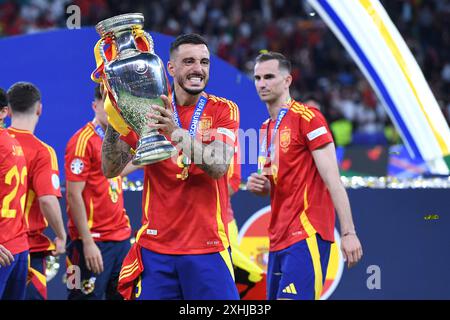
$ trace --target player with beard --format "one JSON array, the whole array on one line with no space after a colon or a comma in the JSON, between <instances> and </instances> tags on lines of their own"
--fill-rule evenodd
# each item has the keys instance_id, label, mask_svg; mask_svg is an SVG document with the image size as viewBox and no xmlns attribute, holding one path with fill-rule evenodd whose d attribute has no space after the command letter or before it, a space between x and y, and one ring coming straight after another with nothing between
<instances>
[{"instance_id":1,"label":"player with beard","mask_svg":"<svg viewBox=\"0 0 450 320\"><path fill-rule=\"evenodd\" d=\"M237 130L239 126L239 113L237 105L231 101L204 92L209 79L210 55L206 41L199 34L180 35L171 45L168 71L174 79L174 95L170 98L162 96L166 108L155 106L161 115L148 115L158 122L149 126L160 130L180 151L173 158L145 166L143 202L143 225L137 235L135 244L124 262L119 280L119 291L128 299L240 299L235 284L225 220L227 215L228 199L227 171L233 157ZM102 151L102 164L105 175L109 177L117 175L132 158L131 147L123 141L112 127L108 125Z\"/></svg>"}]
</instances>

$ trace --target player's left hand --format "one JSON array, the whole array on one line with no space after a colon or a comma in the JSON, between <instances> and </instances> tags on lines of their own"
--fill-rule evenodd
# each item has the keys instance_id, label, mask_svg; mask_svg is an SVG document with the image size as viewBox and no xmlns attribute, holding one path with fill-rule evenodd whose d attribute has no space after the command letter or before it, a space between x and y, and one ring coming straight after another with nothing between
<instances>
[{"instance_id":1,"label":"player's left hand","mask_svg":"<svg viewBox=\"0 0 450 320\"><path fill-rule=\"evenodd\" d=\"M341 250L343 254L344 259L347 263L348 268L355 266L360 260L363 254L362 246L356 234L352 233L341 237Z\"/></svg>"},{"instance_id":2,"label":"player's left hand","mask_svg":"<svg viewBox=\"0 0 450 320\"><path fill-rule=\"evenodd\" d=\"M167 96L161 94L161 98L164 104L164 108L160 106L156 105L152 105L153 109L161 114L159 115L152 113L148 113L148 117L157 121L157 123L150 123L149 126L152 129L158 129L167 136L170 137L175 130L179 128L173 119L173 113L171 109L169 100Z\"/></svg>"}]
</instances>

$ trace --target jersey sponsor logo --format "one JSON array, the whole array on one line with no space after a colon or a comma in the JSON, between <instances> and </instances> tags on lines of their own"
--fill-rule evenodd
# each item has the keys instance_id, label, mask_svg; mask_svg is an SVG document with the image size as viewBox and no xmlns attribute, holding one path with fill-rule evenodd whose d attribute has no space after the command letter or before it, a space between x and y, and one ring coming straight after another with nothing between
<instances>
[{"instance_id":1,"label":"jersey sponsor logo","mask_svg":"<svg viewBox=\"0 0 450 320\"><path fill-rule=\"evenodd\" d=\"M149 235L151 235L156 236L158 233L158 231L154 229L147 229L146 233Z\"/></svg>"},{"instance_id":2,"label":"jersey sponsor logo","mask_svg":"<svg viewBox=\"0 0 450 320\"><path fill-rule=\"evenodd\" d=\"M308 122L310 122L315 116L314 112L312 112L309 108L304 106L303 104L296 103L291 107L290 111L291 109L294 113L299 114L302 118Z\"/></svg>"},{"instance_id":3,"label":"jersey sponsor logo","mask_svg":"<svg viewBox=\"0 0 450 320\"><path fill-rule=\"evenodd\" d=\"M269 244L268 229L270 222L271 209L269 205L252 214L243 225L240 229L239 236L239 249L267 273L267 269L269 252ZM344 266L344 261L340 249L340 236L336 229L334 230L335 242L331 247L330 258L326 275L325 283L322 291L321 300L325 300L329 298L340 282ZM292 294L292 287L290 289ZM286 286L286 291L288 291Z\"/></svg>"},{"instance_id":4,"label":"jersey sponsor logo","mask_svg":"<svg viewBox=\"0 0 450 320\"><path fill-rule=\"evenodd\" d=\"M81 159L77 158L75 158L71 163L71 167L70 165L71 171L72 173L77 175L82 173L84 168L84 163Z\"/></svg>"},{"instance_id":5,"label":"jersey sponsor logo","mask_svg":"<svg viewBox=\"0 0 450 320\"><path fill-rule=\"evenodd\" d=\"M236 137L232 130L230 130L226 128L221 127L217 129L217 133L222 134L226 136L232 140L234 143L236 139Z\"/></svg>"},{"instance_id":6,"label":"jersey sponsor logo","mask_svg":"<svg viewBox=\"0 0 450 320\"><path fill-rule=\"evenodd\" d=\"M52 182L52 185L55 190L58 190L60 187L60 181L59 176L55 173L53 173L51 178Z\"/></svg>"},{"instance_id":7,"label":"jersey sponsor logo","mask_svg":"<svg viewBox=\"0 0 450 320\"><path fill-rule=\"evenodd\" d=\"M323 126L314 130L307 134L309 141L311 141L322 135L326 134L327 133L327 129Z\"/></svg>"},{"instance_id":8,"label":"jersey sponsor logo","mask_svg":"<svg viewBox=\"0 0 450 320\"><path fill-rule=\"evenodd\" d=\"M294 283L290 283L289 285L285 287L282 291L284 293L292 294L296 295L297 293L296 287L295 287Z\"/></svg>"},{"instance_id":9,"label":"jersey sponsor logo","mask_svg":"<svg viewBox=\"0 0 450 320\"><path fill-rule=\"evenodd\" d=\"M280 131L280 146L283 152L287 153L290 144L291 142L291 130L288 128L286 128Z\"/></svg>"}]
</instances>

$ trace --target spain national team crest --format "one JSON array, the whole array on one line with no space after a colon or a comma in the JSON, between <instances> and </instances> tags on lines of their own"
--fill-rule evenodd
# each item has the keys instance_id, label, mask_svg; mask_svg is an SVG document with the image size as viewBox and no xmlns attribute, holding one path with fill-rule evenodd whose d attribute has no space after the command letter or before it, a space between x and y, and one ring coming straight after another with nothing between
<instances>
[{"instance_id":1,"label":"spain national team crest","mask_svg":"<svg viewBox=\"0 0 450 320\"><path fill-rule=\"evenodd\" d=\"M198 128L198 133L202 135L204 137L202 138L206 140L210 139L210 134L209 130L212 126L212 117L208 116L204 116L206 117L202 117L199 123Z\"/></svg>"},{"instance_id":2,"label":"spain national team crest","mask_svg":"<svg viewBox=\"0 0 450 320\"><path fill-rule=\"evenodd\" d=\"M255 213L246 221L240 230L239 235L239 246L240 250L266 272L268 263L269 249L268 227L270 222L270 206L266 206ZM344 266L344 261L340 249L340 236L335 228L335 243L333 243L331 247L330 258L326 275L326 278L320 300L324 300L328 299L337 287L341 278ZM265 297L261 297L261 299L265 299Z\"/></svg>"},{"instance_id":3,"label":"spain national team crest","mask_svg":"<svg viewBox=\"0 0 450 320\"><path fill-rule=\"evenodd\" d=\"M280 146L282 150L282 151L286 153L288 151L290 143L291 143L291 129L287 128L280 131Z\"/></svg>"}]
</instances>

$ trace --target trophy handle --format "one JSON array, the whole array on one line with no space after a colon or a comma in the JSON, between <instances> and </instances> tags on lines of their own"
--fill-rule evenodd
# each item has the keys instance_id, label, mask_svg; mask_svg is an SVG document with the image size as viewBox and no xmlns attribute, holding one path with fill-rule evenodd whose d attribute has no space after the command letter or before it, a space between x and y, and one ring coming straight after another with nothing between
<instances>
[{"instance_id":1,"label":"trophy handle","mask_svg":"<svg viewBox=\"0 0 450 320\"><path fill-rule=\"evenodd\" d=\"M155 53L154 50L154 42L152 37L149 33L144 31L144 35L147 40L149 45L149 49L150 53L154 54Z\"/></svg>"},{"instance_id":2,"label":"trophy handle","mask_svg":"<svg viewBox=\"0 0 450 320\"><path fill-rule=\"evenodd\" d=\"M106 55L105 50L105 46L107 43L106 38L102 37L96 44L94 48L94 54L96 62L97 67L91 74L91 79L95 82L100 83L101 74L103 74L103 71L104 67L109 61Z\"/></svg>"},{"instance_id":3,"label":"trophy handle","mask_svg":"<svg viewBox=\"0 0 450 320\"><path fill-rule=\"evenodd\" d=\"M142 52L147 52L154 54L154 43L152 37L139 26L134 26L132 29L132 33L133 35L132 40L136 49ZM140 40L148 45L148 51L147 50L143 50L142 46L139 46L138 41L136 40Z\"/></svg>"},{"instance_id":4,"label":"trophy handle","mask_svg":"<svg viewBox=\"0 0 450 320\"><path fill-rule=\"evenodd\" d=\"M107 60L106 55L104 49L105 43L105 39L102 39L100 43L99 49L100 57L102 58L104 66L105 65L108 63L108 58Z\"/></svg>"}]
</instances>

